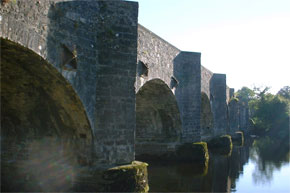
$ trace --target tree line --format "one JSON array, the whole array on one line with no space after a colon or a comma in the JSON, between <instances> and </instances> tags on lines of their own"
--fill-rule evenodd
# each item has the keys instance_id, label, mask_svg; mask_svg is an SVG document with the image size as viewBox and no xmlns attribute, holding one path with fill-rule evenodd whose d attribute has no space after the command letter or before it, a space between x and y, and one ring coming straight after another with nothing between
<instances>
[{"instance_id":1,"label":"tree line","mask_svg":"<svg viewBox=\"0 0 290 193\"><path fill-rule=\"evenodd\" d=\"M285 86L278 91L275 95L269 92L270 87L260 88L255 87L251 89L247 87L243 87L234 94L242 103L248 104L250 113L250 120L251 126L250 128L253 133L257 135L265 135L273 137L284 141L288 143L289 141L289 128L290 124L289 120L290 114L290 86Z\"/></svg>"}]
</instances>

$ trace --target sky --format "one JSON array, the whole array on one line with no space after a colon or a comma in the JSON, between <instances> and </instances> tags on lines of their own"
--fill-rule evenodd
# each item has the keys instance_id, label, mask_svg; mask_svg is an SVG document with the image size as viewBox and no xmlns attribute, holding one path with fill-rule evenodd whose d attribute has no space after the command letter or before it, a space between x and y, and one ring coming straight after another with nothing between
<instances>
[{"instance_id":1,"label":"sky","mask_svg":"<svg viewBox=\"0 0 290 193\"><path fill-rule=\"evenodd\" d=\"M284 86L290 86L290 0L134 0L139 2L139 23L183 51L201 52L201 64L210 70L215 73L222 73L227 75L227 85L237 90L244 86L251 88L255 86L260 87L271 86L270 92L275 93Z\"/></svg>"}]
</instances>

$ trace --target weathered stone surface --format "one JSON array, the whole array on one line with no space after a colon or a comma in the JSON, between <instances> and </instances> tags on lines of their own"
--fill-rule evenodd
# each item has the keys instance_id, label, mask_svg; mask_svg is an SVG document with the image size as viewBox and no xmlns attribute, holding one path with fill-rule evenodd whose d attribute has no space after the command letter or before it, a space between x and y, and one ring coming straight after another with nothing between
<instances>
[{"instance_id":1,"label":"weathered stone surface","mask_svg":"<svg viewBox=\"0 0 290 193\"><path fill-rule=\"evenodd\" d=\"M137 73L135 86L137 92L146 82L157 78L165 82L172 91L176 97L181 117L182 127L182 141L185 142L199 141L201 137L207 140L207 136L200 133L203 132L200 126L207 128L210 124L209 137L218 136L222 134L226 134L228 127L228 114L227 103L229 100L230 92L230 88L226 86L226 79L225 75L213 73L201 65L200 58L200 53L188 52L181 51L139 24L138 31L138 52ZM205 111L209 111L208 104L207 107L201 106L202 98L201 92L205 94L209 100L210 106L210 110L213 115L213 126L204 119Z\"/></svg>"},{"instance_id":2,"label":"weathered stone surface","mask_svg":"<svg viewBox=\"0 0 290 193\"><path fill-rule=\"evenodd\" d=\"M232 136L232 140L234 144L239 146L243 146L244 142L244 133L242 131L239 131L235 132Z\"/></svg>"},{"instance_id":3,"label":"weathered stone surface","mask_svg":"<svg viewBox=\"0 0 290 193\"><path fill-rule=\"evenodd\" d=\"M182 161L188 161L186 162L193 161L202 162L202 163L209 159L207 144L204 142L197 142L195 143L187 143L183 145L180 146L177 150L176 154L177 158L175 159Z\"/></svg>"},{"instance_id":4,"label":"weathered stone surface","mask_svg":"<svg viewBox=\"0 0 290 193\"><path fill-rule=\"evenodd\" d=\"M149 81L140 89L136 95L136 143L155 142L179 142L182 130L181 125L180 115L176 100L173 94L167 85L162 81L158 79L154 79Z\"/></svg>"},{"instance_id":5,"label":"weathered stone surface","mask_svg":"<svg viewBox=\"0 0 290 193\"><path fill-rule=\"evenodd\" d=\"M226 130L228 127L227 109L226 94L226 75L224 74L213 74L213 76L210 83L211 85L211 94L213 99L211 100L212 102L212 108L214 119L214 131L216 136L224 134L226 134Z\"/></svg>"},{"instance_id":6,"label":"weathered stone surface","mask_svg":"<svg viewBox=\"0 0 290 193\"><path fill-rule=\"evenodd\" d=\"M131 163L133 164L120 166L112 168L111 168L103 172L103 179L107 182L104 186L104 190L102 191L109 192L147 192L149 191L148 180L147 168L148 164L141 162L135 161Z\"/></svg>"},{"instance_id":7,"label":"weathered stone surface","mask_svg":"<svg viewBox=\"0 0 290 193\"><path fill-rule=\"evenodd\" d=\"M146 155L145 153L137 156L138 159L144 161L151 163L151 162L166 163L174 163L172 162L181 163L198 163L205 166L208 164L209 155L208 152L207 143L203 142L198 142L194 143L176 144L174 145L176 146L171 146L170 150L167 145L160 146L154 146L154 144L150 147L153 147L157 149L158 150L156 150L152 148L152 151L157 151L154 153L150 153L149 151ZM163 151L158 148L163 147ZM207 167L203 168L204 169Z\"/></svg>"},{"instance_id":8,"label":"weathered stone surface","mask_svg":"<svg viewBox=\"0 0 290 193\"><path fill-rule=\"evenodd\" d=\"M229 108L229 125L230 133L234 133L234 132L238 131L239 127L239 102L237 98L231 98L231 99L228 106Z\"/></svg>"},{"instance_id":9,"label":"weathered stone surface","mask_svg":"<svg viewBox=\"0 0 290 193\"><path fill-rule=\"evenodd\" d=\"M14 0L0 7L1 21L1 36L24 46L41 56L55 67L71 84L80 98L84 106L93 131L95 164L101 164L127 163L134 160L135 97L134 86L136 71L137 49L137 30L138 4L134 2L116 1L77 1L57 0L35 1L24 1Z\"/></svg>"},{"instance_id":10,"label":"weathered stone surface","mask_svg":"<svg viewBox=\"0 0 290 193\"><path fill-rule=\"evenodd\" d=\"M174 75L174 60L176 56L180 53L180 50L164 40L141 25L139 23L138 28L138 58L137 56L138 63L137 68L137 72L140 72L142 67L140 63L141 62L148 66L148 72L147 76L143 76L139 73L137 74L135 86L136 88L136 92L148 81L155 79L160 79L166 83L170 89L171 87L171 79Z\"/></svg>"},{"instance_id":11,"label":"weathered stone surface","mask_svg":"<svg viewBox=\"0 0 290 193\"><path fill-rule=\"evenodd\" d=\"M10 98L3 96L12 109L4 113L13 121L4 121L6 127L12 127L9 135L16 132L12 124L22 124L30 127L27 135L37 131L46 132L52 130L56 133L65 133L72 128L66 125L73 124L73 131L81 140L88 139L88 134L78 133L85 124L84 117L77 117L78 113L86 115L90 125L92 147L88 148L82 152L90 158L92 150L94 166L99 167L110 165L129 163L134 160L135 147L142 148L142 142L147 143L143 148L148 152L154 147L155 153L174 152L180 144L200 141L202 137L207 139L227 133L229 115L227 105L229 98L233 93L226 85L226 76L222 74L215 74L201 66L201 53L181 51L145 28L138 24L138 4L133 2L119 1L95 1L87 0L81 1L61 0L27 1L14 0L4 3L0 8L1 21L0 37L13 41L34 52L49 63L67 80L66 84L71 85L75 92L71 94L55 88L58 83L57 78L43 83L29 78L22 87L8 86L12 90L26 91ZM152 88L144 96L136 95L140 99L135 112L136 94L156 79L163 84ZM240 106L238 117L240 129L247 129L247 107ZM78 96L84 109L79 107L77 102L76 107L68 105L66 101L74 100ZM18 112L13 102L16 97L22 109L31 116ZM47 100L36 101L36 97L45 95L41 89L48 93ZM15 84L15 77L11 70L8 79L12 81L8 84ZM27 64L24 64L21 70L16 72L25 76ZM36 71L36 78L42 78L46 76ZM91 162L79 157L80 162L86 163ZM66 137L70 140L73 135L69 132ZM17 135L22 136L22 132L17 130ZM69 109L70 113L65 113L65 109ZM44 113L40 120L36 118ZM44 86L51 81L51 86ZM136 131L136 116L138 125ZM204 132L208 127L210 132ZM62 126L56 127L57 123ZM135 142L135 131L137 137Z\"/></svg>"},{"instance_id":12,"label":"weathered stone surface","mask_svg":"<svg viewBox=\"0 0 290 193\"><path fill-rule=\"evenodd\" d=\"M137 161L133 161L133 162L129 164L116 166L111 168L104 168L96 170L84 170L77 178L74 182L74 186L73 190L76 192L148 192L149 188L148 183L148 177L147 168L148 164L141 162Z\"/></svg>"},{"instance_id":13,"label":"weathered stone surface","mask_svg":"<svg viewBox=\"0 0 290 193\"><path fill-rule=\"evenodd\" d=\"M182 129L179 111L176 100L173 94L166 84L162 81L158 79L154 79L149 81L140 89L136 95L136 140L135 151L137 156L143 154L155 154L159 155L169 151L169 147L180 142Z\"/></svg>"},{"instance_id":14,"label":"weathered stone surface","mask_svg":"<svg viewBox=\"0 0 290 193\"><path fill-rule=\"evenodd\" d=\"M213 126L213 113L212 113L210 101L208 97L205 93L202 92L201 95L201 131L201 135L202 139L205 139L210 138L214 135Z\"/></svg>"},{"instance_id":15,"label":"weathered stone surface","mask_svg":"<svg viewBox=\"0 0 290 193\"><path fill-rule=\"evenodd\" d=\"M242 102L240 102L239 105L239 130L244 131L244 133L246 133L249 127L249 111L248 104L246 104Z\"/></svg>"},{"instance_id":16,"label":"weathered stone surface","mask_svg":"<svg viewBox=\"0 0 290 193\"><path fill-rule=\"evenodd\" d=\"M184 144L178 148L176 154L176 158L178 161L193 162L199 162L204 163L208 161L209 157L207 143L205 142L198 142L194 143L190 143Z\"/></svg>"},{"instance_id":17,"label":"weathered stone surface","mask_svg":"<svg viewBox=\"0 0 290 193\"><path fill-rule=\"evenodd\" d=\"M210 151L221 154L226 155L230 155L232 151L232 145L233 147L232 140L232 139L230 135L225 135L218 137L214 138L207 143Z\"/></svg>"},{"instance_id":18,"label":"weathered stone surface","mask_svg":"<svg viewBox=\"0 0 290 193\"><path fill-rule=\"evenodd\" d=\"M201 92L205 93L210 100L211 98L211 93L210 82L212 78L213 74L213 72L212 72L206 68L202 66L201 67Z\"/></svg>"},{"instance_id":19,"label":"weathered stone surface","mask_svg":"<svg viewBox=\"0 0 290 193\"><path fill-rule=\"evenodd\" d=\"M175 95L177 100L181 115L182 125L183 129L182 136L182 141L186 143L200 141L200 119L201 97L201 93L200 91L201 87L200 76L201 78L200 71L200 53L188 52L181 52L174 60L174 76L179 80L179 84L175 91Z\"/></svg>"},{"instance_id":20,"label":"weathered stone surface","mask_svg":"<svg viewBox=\"0 0 290 193\"><path fill-rule=\"evenodd\" d=\"M69 190L71 181L77 172L80 165L89 165L92 160L91 150L93 137L91 127L84 108L78 96L72 87L57 70L35 53L20 45L1 38L1 167L1 179L3 191L41 191L44 189L47 191L64 191ZM68 178L63 181L59 180L67 176Z\"/></svg>"}]
</instances>

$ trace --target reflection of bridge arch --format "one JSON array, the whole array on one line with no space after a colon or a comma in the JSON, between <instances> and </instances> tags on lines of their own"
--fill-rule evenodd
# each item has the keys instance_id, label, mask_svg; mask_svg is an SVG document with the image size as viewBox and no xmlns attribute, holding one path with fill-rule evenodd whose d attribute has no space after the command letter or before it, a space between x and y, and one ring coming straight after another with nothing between
<instances>
[{"instance_id":1,"label":"reflection of bridge arch","mask_svg":"<svg viewBox=\"0 0 290 193\"><path fill-rule=\"evenodd\" d=\"M1 62L1 143L2 161L8 161L11 167L19 167L15 174L10 170L8 170L9 174L15 175L16 181L24 175L28 175L37 181L42 181L44 186L50 185L55 187L41 187L46 189L53 190L57 187L65 187L62 180L67 176L71 179L75 174L75 166L79 164L88 164L90 160L91 149L92 145L92 131L84 108L79 98L72 87L58 71L35 53L17 44L1 38L1 51L2 53ZM12 182L7 183L8 177L1 180L4 184L8 185ZM25 183L25 179L19 180Z\"/></svg>"},{"instance_id":2,"label":"reflection of bridge arch","mask_svg":"<svg viewBox=\"0 0 290 193\"><path fill-rule=\"evenodd\" d=\"M179 110L177 104L175 97L170 89L162 80L158 79L154 79L145 83L140 89L136 95L136 143L141 144L164 143L177 142L180 140L181 132L181 123ZM136 152L138 155L138 151L142 151L142 144L140 149L136 147Z\"/></svg>"},{"instance_id":3,"label":"reflection of bridge arch","mask_svg":"<svg viewBox=\"0 0 290 193\"><path fill-rule=\"evenodd\" d=\"M208 96L203 92L201 92L201 123L200 121L201 127L201 132L202 136L204 136L212 134L213 126L213 115L212 111L211 104L212 101L210 101ZM212 99L212 96L211 97Z\"/></svg>"}]
</instances>

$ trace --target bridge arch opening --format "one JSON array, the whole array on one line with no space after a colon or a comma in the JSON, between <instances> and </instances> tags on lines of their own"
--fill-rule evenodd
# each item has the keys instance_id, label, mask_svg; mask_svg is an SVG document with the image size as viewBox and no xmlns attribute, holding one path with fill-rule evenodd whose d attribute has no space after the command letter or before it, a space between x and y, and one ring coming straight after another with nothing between
<instances>
[{"instance_id":1,"label":"bridge arch opening","mask_svg":"<svg viewBox=\"0 0 290 193\"><path fill-rule=\"evenodd\" d=\"M89 164L91 160L92 146L92 131L84 108L79 98L72 87L54 67L34 52L20 45L5 39L1 39L1 153L1 177L2 188L8 191L49 191L64 191L68 190L72 180L76 177L79 166Z\"/></svg>"},{"instance_id":2,"label":"bridge arch opening","mask_svg":"<svg viewBox=\"0 0 290 193\"><path fill-rule=\"evenodd\" d=\"M145 153L146 149L145 144L168 143L174 143L180 140L182 125L181 127L181 122L180 115L176 99L169 87L166 84L166 83L159 79L154 79L145 83L140 89L136 95L136 154Z\"/></svg>"},{"instance_id":3,"label":"bridge arch opening","mask_svg":"<svg viewBox=\"0 0 290 193\"><path fill-rule=\"evenodd\" d=\"M213 129L213 114L211 108L211 102L208 97L206 93L202 92L201 95L201 123L200 121L201 127L201 132L202 136L205 136L210 135Z\"/></svg>"}]
</instances>

